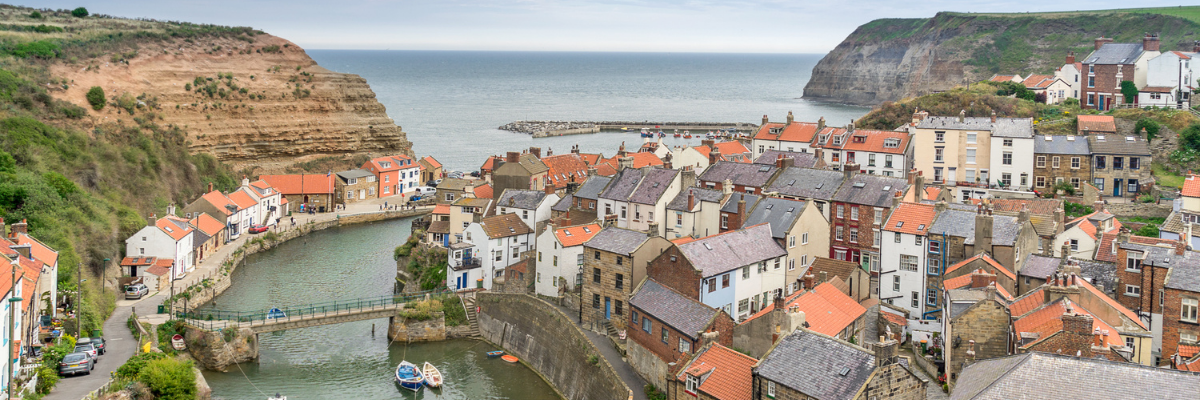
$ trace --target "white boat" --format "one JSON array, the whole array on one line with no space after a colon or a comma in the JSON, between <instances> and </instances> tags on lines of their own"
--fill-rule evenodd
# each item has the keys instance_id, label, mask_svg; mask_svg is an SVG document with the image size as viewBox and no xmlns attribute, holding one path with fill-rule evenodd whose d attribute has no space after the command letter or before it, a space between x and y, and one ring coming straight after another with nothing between
<instances>
[{"instance_id":1,"label":"white boat","mask_svg":"<svg viewBox=\"0 0 1200 400\"><path fill-rule=\"evenodd\" d=\"M417 391L423 387L423 382L424 380L421 371L413 364L403 360L398 366L395 373L395 378L398 384L406 389Z\"/></svg>"},{"instance_id":2,"label":"white boat","mask_svg":"<svg viewBox=\"0 0 1200 400\"><path fill-rule=\"evenodd\" d=\"M424 381L425 385L432 388L437 388L441 386L443 382L443 377L439 370L432 364L428 362L425 362L422 369Z\"/></svg>"},{"instance_id":3,"label":"white boat","mask_svg":"<svg viewBox=\"0 0 1200 400\"><path fill-rule=\"evenodd\" d=\"M267 400L287 400L287 397L282 395L278 393L273 396L268 398Z\"/></svg>"}]
</instances>

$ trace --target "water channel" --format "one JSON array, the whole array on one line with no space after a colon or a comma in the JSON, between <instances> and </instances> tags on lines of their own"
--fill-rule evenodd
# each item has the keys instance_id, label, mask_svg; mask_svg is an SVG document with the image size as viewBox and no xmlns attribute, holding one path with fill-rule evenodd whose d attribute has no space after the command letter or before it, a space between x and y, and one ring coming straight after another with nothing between
<instances>
[{"instance_id":1,"label":"water channel","mask_svg":"<svg viewBox=\"0 0 1200 400\"><path fill-rule=\"evenodd\" d=\"M496 349L483 341L461 340L414 344L390 343L386 335L388 319L380 319L261 334L259 362L241 364L225 373L203 371L216 399L262 399L277 393L296 399L510 399L549 400L559 398L547 383L525 366L487 358L484 352ZM215 309L248 311L278 306L391 294L395 275L394 248L403 243L409 234L411 218L323 230L282 244L274 249L247 257L246 263L234 272L233 285L215 300ZM426 360L436 365L446 377L444 388L413 393L394 385L392 376L396 365L404 358L419 365Z\"/></svg>"}]
</instances>

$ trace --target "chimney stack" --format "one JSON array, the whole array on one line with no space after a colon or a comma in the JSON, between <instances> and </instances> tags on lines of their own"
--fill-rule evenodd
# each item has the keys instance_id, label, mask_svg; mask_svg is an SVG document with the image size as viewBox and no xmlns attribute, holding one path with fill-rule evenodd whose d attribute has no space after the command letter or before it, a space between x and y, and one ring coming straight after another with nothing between
<instances>
[{"instance_id":1,"label":"chimney stack","mask_svg":"<svg viewBox=\"0 0 1200 400\"><path fill-rule=\"evenodd\" d=\"M1104 44L1111 43L1114 39L1102 37L1100 37L1094 40L1094 50L1099 50Z\"/></svg>"},{"instance_id":2,"label":"chimney stack","mask_svg":"<svg viewBox=\"0 0 1200 400\"><path fill-rule=\"evenodd\" d=\"M214 190L214 186L213 182L209 182L208 187L208 192L212 192Z\"/></svg>"},{"instance_id":3,"label":"chimney stack","mask_svg":"<svg viewBox=\"0 0 1200 400\"><path fill-rule=\"evenodd\" d=\"M810 272L803 276L801 280L804 286L803 290L812 290L817 284L816 277Z\"/></svg>"},{"instance_id":4,"label":"chimney stack","mask_svg":"<svg viewBox=\"0 0 1200 400\"><path fill-rule=\"evenodd\" d=\"M730 229L741 229L746 217L746 205L745 196L746 195L742 194L739 199L737 203L737 208L738 220L736 226L730 226Z\"/></svg>"},{"instance_id":5,"label":"chimney stack","mask_svg":"<svg viewBox=\"0 0 1200 400\"><path fill-rule=\"evenodd\" d=\"M715 146L715 141L712 139L703 139L702 142L702 146L707 146L710 150L715 149L714 144Z\"/></svg>"},{"instance_id":6,"label":"chimney stack","mask_svg":"<svg viewBox=\"0 0 1200 400\"><path fill-rule=\"evenodd\" d=\"M817 129L816 129L818 133L826 127L826 122L823 116L818 119L817 124Z\"/></svg>"},{"instance_id":7,"label":"chimney stack","mask_svg":"<svg viewBox=\"0 0 1200 400\"><path fill-rule=\"evenodd\" d=\"M962 123L966 121L965 120L966 114L965 109L961 109L959 114L958 117L958 122Z\"/></svg>"},{"instance_id":8,"label":"chimney stack","mask_svg":"<svg viewBox=\"0 0 1200 400\"><path fill-rule=\"evenodd\" d=\"M21 221L16 223L12 224L10 233L11 237L16 237L20 234L28 234L28 227L26 219L22 219Z\"/></svg>"},{"instance_id":9,"label":"chimney stack","mask_svg":"<svg viewBox=\"0 0 1200 400\"><path fill-rule=\"evenodd\" d=\"M1142 42L1143 46L1143 51L1149 52L1152 51L1156 52L1160 50L1160 44L1159 37L1157 33L1151 34L1147 33L1144 37Z\"/></svg>"},{"instance_id":10,"label":"chimney stack","mask_svg":"<svg viewBox=\"0 0 1200 400\"><path fill-rule=\"evenodd\" d=\"M916 195L913 201L919 203L925 198L925 183L923 175L920 171L914 171L916 176L914 180L915 190Z\"/></svg>"},{"instance_id":11,"label":"chimney stack","mask_svg":"<svg viewBox=\"0 0 1200 400\"><path fill-rule=\"evenodd\" d=\"M1194 41L1193 46L1193 52L1200 52L1200 41Z\"/></svg>"},{"instance_id":12,"label":"chimney stack","mask_svg":"<svg viewBox=\"0 0 1200 400\"><path fill-rule=\"evenodd\" d=\"M764 114L762 118L762 125L764 126L768 124L768 116Z\"/></svg>"},{"instance_id":13,"label":"chimney stack","mask_svg":"<svg viewBox=\"0 0 1200 400\"><path fill-rule=\"evenodd\" d=\"M648 222L648 233L649 237L661 237L660 228L659 230L660 225L656 222Z\"/></svg>"},{"instance_id":14,"label":"chimney stack","mask_svg":"<svg viewBox=\"0 0 1200 400\"><path fill-rule=\"evenodd\" d=\"M625 146L625 142L623 141L622 141L619 148L618 153L618 157L623 157L627 155L628 153Z\"/></svg>"},{"instance_id":15,"label":"chimney stack","mask_svg":"<svg viewBox=\"0 0 1200 400\"><path fill-rule=\"evenodd\" d=\"M855 163L845 163L842 168L844 175L844 179L848 180L852 178L856 174L858 173L860 168L859 164Z\"/></svg>"},{"instance_id":16,"label":"chimney stack","mask_svg":"<svg viewBox=\"0 0 1200 400\"><path fill-rule=\"evenodd\" d=\"M509 151L511 152L507 152L507 156L505 160L505 162L517 162L520 154L517 152Z\"/></svg>"},{"instance_id":17,"label":"chimney stack","mask_svg":"<svg viewBox=\"0 0 1200 400\"><path fill-rule=\"evenodd\" d=\"M853 121L852 121L847 125L846 130L848 134L853 134L855 130L855 125Z\"/></svg>"},{"instance_id":18,"label":"chimney stack","mask_svg":"<svg viewBox=\"0 0 1200 400\"><path fill-rule=\"evenodd\" d=\"M695 192L689 188L690 189L685 189L688 191L687 204L687 211L690 211L689 212L693 210L695 205Z\"/></svg>"},{"instance_id":19,"label":"chimney stack","mask_svg":"<svg viewBox=\"0 0 1200 400\"><path fill-rule=\"evenodd\" d=\"M997 117L997 115L995 111L993 110L991 113L990 118L991 116L991 123L996 123Z\"/></svg>"},{"instance_id":20,"label":"chimney stack","mask_svg":"<svg viewBox=\"0 0 1200 400\"><path fill-rule=\"evenodd\" d=\"M816 282L818 286L819 285L828 281L828 275L826 271L820 271L819 274L819 280Z\"/></svg>"},{"instance_id":21,"label":"chimney stack","mask_svg":"<svg viewBox=\"0 0 1200 400\"><path fill-rule=\"evenodd\" d=\"M623 170L627 168L632 168L633 166L634 157L626 155L623 155L618 158L618 170Z\"/></svg>"},{"instance_id":22,"label":"chimney stack","mask_svg":"<svg viewBox=\"0 0 1200 400\"><path fill-rule=\"evenodd\" d=\"M776 167L781 169L788 168L794 166L795 159L791 157L787 157L782 154L781 153L779 157L776 161Z\"/></svg>"},{"instance_id":23,"label":"chimney stack","mask_svg":"<svg viewBox=\"0 0 1200 400\"><path fill-rule=\"evenodd\" d=\"M685 166L680 173L681 177L681 187L686 188L697 187L697 175L695 170L690 166Z\"/></svg>"},{"instance_id":24,"label":"chimney stack","mask_svg":"<svg viewBox=\"0 0 1200 400\"><path fill-rule=\"evenodd\" d=\"M733 190L733 184L731 179L725 179L722 183L721 189L723 193L723 194L728 195L732 194Z\"/></svg>"},{"instance_id":25,"label":"chimney stack","mask_svg":"<svg viewBox=\"0 0 1200 400\"><path fill-rule=\"evenodd\" d=\"M152 215L148 220L148 225L146 226L155 226L156 221L157 219L156 214L152 214Z\"/></svg>"},{"instance_id":26,"label":"chimney stack","mask_svg":"<svg viewBox=\"0 0 1200 400\"><path fill-rule=\"evenodd\" d=\"M530 147L528 152L532 154L536 157L540 159L541 157L541 148L537 147Z\"/></svg>"},{"instance_id":27,"label":"chimney stack","mask_svg":"<svg viewBox=\"0 0 1200 400\"><path fill-rule=\"evenodd\" d=\"M997 275L986 272L982 269L978 269L971 273L971 279L970 288L983 288L996 283Z\"/></svg>"},{"instance_id":28,"label":"chimney stack","mask_svg":"<svg viewBox=\"0 0 1200 400\"><path fill-rule=\"evenodd\" d=\"M947 209L947 204L944 200L940 200L935 203L935 213L939 214L943 212Z\"/></svg>"},{"instance_id":29,"label":"chimney stack","mask_svg":"<svg viewBox=\"0 0 1200 400\"><path fill-rule=\"evenodd\" d=\"M977 214L975 217L975 233L974 254L988 253L992 254L993 219L990 209L986 208L982 204L977 207Z\"/></svg>"},{"instance_id":30,"label":"chimney stack","mask_svg":"<svg viewBox=\"0 0 1200 400\"><path fill-rule=\"evenodd\" d=\"M1070 51L1066 57L1065 64L1072 65L1075 63L1075 53L1074 51Z\"/></svg>"},{"instance_id":31,"label":"chimney stack","mask_svg":"<svg viewBox=\"0 0 1200 400\"><path fill-rule=\"evenodd\" d=\"M882 367L896 363L897 357L898 341L884 336L879 336L879 342L872 345L875 358L875 363L876 367Z\"/></svg>"},{"instance_id":32,"label":"chimney stack","mask_svg":"<svg viewBox=\"0 0 1200 400\"><path fill-rule=\"evenodd\" d=\"M1070 242L1068 241L1063 243L1061 247L1061 254L1060 256L1064 263L1069 258L1071 251Z\"/></svg>"},{"instance_id":33,"label":"chimney stack","mask_svg":"<svg viewBox=\"0 0 1200 400\"><path fill-rule=\"evenodd\" d=\"M792 111L788 111L786 118L786 124L789 125L793 123L794 121L794 117Z\"/></svg>"},{"instance_id":34,"label":"chimney stack","mask_svg":"<svg viewBox=\"0 0 1200 400\"><path fill-rule=\"evenodd\" d=\"M1098 200L1093 203L1093 208L1095 212L1103 212L1105 208L1105 204L1103 200Z\"/></svg>"},{"instance_id":35,"label":"chimney stack","mask_svg":"<svg viewBox=\"0 0 1200 400\"><path fill-rule=\"evenodd\" d=\"M709 160L710 166L715 165L721 158L721 154L719 150L714 146L710 148L709 156Z\"/></svg>"}]
</instances>

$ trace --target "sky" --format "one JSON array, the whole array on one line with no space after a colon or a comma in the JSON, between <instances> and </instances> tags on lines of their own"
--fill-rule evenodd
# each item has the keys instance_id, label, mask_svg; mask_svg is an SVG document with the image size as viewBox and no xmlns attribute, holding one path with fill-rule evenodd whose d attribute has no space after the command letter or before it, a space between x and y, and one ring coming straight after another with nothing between
<instances>
[{"instance_id":1,"label":"sky","mask_svg":"<svg viewBox=\"0 0 1200 400\"><path fill-rule=\"evenodd\" d=\"M991 1L961 0L904 1L900 0L827 1L797 0L527 0L506 1L494 0L185 0L38 0L26 6L57 9L84 6L92 12L122 17L134 17L253 27L290 40L307 49L475 50L520 51L724 52L731 53L824 53L832 49L861 24L880 18L927 18L939 11L984 12L1032 12L1123 8L1133 4L1108 0L1083 1L1071 0L1052 2L1028 0ZM1137 3L1139 7L1177 6L1179 1L1144 0Z\"/></svg>"}]
</instances>

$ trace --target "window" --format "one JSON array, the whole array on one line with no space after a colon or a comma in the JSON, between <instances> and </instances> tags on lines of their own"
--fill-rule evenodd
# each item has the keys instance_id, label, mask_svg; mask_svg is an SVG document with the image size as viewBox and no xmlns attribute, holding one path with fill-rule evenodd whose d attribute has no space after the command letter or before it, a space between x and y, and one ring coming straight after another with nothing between
<instances>
[{"instance_id":1,"label":"window","mask_svg":"<svg viewBox=\"0 0 1200 400\"><path fill-rule=\"evenodd\" d=\"M1071 178L1071 184L1075 189L1079 189L1080 187L1080 179L1078 178Z\"/></svg>"},{"instance_id":2,"label":"window","mask_svg":"<svg viewBox=\"0 0 1200 400\"><path fill-rule=\"evenodd\" d=\"M941 242L930 240L929 243L929 252L932 253L936 254L940 253Z\"/></svg>"},{"instance_id":3,"label":"window","mask_svg":"<svg viewBox=\"0 0 1200 400\"><path fill-rule=\"evenodd\" d=\"M1074 169L1080 169L1081 167L1081 158L1079 157L1072 157L1071 160L1071 168Z\"/></svg>"},{"instance_id":4,"label":"window","mask_svg":"<svg viewBox=\"0 0 1200 400\"><path fill-rule=\"evenodd\" d=\"M727 229L728 227L728 215L726 214L722 214L721 217L721 228L723 229Z\"/></svg>"},{"instance_id":5,"label":"window","mask_svg":"<svg viewBox=\"0 0 1200 400\"><path fill-rule=\"evenodd\" d=\"M942 182L943 180L943 171L941 167L935 167L934 170L934 181L937 182Z\"/></svg>"},{"instance_id":6,"label":"window","mask_svg":"<svg viewBox=\"0 0 1200 400\"><path fill-rule=\"evenodd\" d=\"M1180 341L1188 343L1194 343L1193 344L1197 342L1197 335L1195 332L1187 331L1180 331Z\"/></svg>"},{"instance_id":7,"label":"window","mask_svg":"<svg viewBox=\"0 0 1200 400\"><path fill-rule=\"evenodd\" d=\"M1002 155L1002 164L1005 165L1012 165L1013 161L1012 154L1012 152L1003 152ZM1010 139L1005 139L1008 140Z\"/></svg>"},{"instance_id":8,"label":"window","mask_svg":"<svg viewBox=\"0 0 1200 400\"><path fill-rule=\"evenodd\" d=\"M1052 158L1052 168L1059 168L1060 166L1060 158L1059 156L1055 156L1053 157Z\"/></svg>"},{"instance_id":9,"label":"window","mask_svg":"<svg viewBox=\"0 0 1200 400\"><path fill-rule=\"evenodd\" d=\"M879 225L883 223L883 210L881 209L876 208L875 210L874 208L874 218L873 222L875 225Z\"/></svg>"},{"instance_id":10,"label":"window","mask_svg":"<svg viewBox=\"0 0 1200 400\"><path fill-rule=\"evenodd\" d=\"M868 161L868 166L872 166L871 167L875 166L875 154L869 154Z\"/></svg>"},{"instance_id":11,"label":"window","mask_svg":"<svg viewBox=\"0 0 1200 400\"><path fill-rule=\"evenodd\" d=\"M808 244L808 233L806 232L801 234L801 244Z\"/></svg>"},{"instance_id":12,"label":"window","mask_svg":"<svg viewBox=\"0 0 1200 400\"><path fill-rule=\"evenodd\" d=\"M968 182L974 182L975 180L975 170L973 169L966 169L965 172L965 181Z\"/></svg>"},{"instance_id":13,"label":"window","mask_svg":"<svg viewBox=\"0 0 1200 400\"><path fill-rule=\"evenodd\" d=\"M1113 157L1112 168L1115 170L1119 170L1123 169L1124 159L1123 157Z\"/></svg>"},{"instance_id":14,"label":"window","mask_svg":"<svg viewBox=\"0 0 1200 400\"><path fill-rule=\"evenodd\" d=\"M1196 323L1197 321L1198 300L1193 298L1183 298L1181 302L1181 320L1188 322Z\"/></svg>"},{"instance_id":15,"label":"window","mask_svg":"<svg viewBox=\"0 0 1200 400\"><path fill-rule=\"evenodd\" d=\"M1089 76L1088 79L1088 87L1090 88L1094 88L1095 86L1095 77L1093 76ZM1089 105L1093 104L1093 100L1092 98L1093 94L1089 94L1089 99L1088 103Z\"/></svg>"},{"instance_id":16,"label":"window","mask_svg":"<svg viewBox=\"0 0 1200 400\"><path fill-rule=\"evenodd\" d=\"M880 247L881 243L881 231L877 229L873 229L875 230L872 230L873 237L873 247L877 248Z\"/></svg>"},{"instance_id":17,"label":"window","mask_svg":"<svg viewBox=\"0 0 1200 400\"><path fill-rule=\"evenodd\" d=\"M750 274L749 270L749 266L745 266L743 267L742 268L742 274L743 280L749 279L749 274Z\"/></svg>"},{"instance_id":18,"label":"window","mask_svg":"<svg viewBox=\"0 0 1200 400\"><path fill-rule=\"evenodd\" d=\"M617 299L614 303L614 314L617 315L622 315L623 305L622 301L618 300Z\"/></svg>"},{"instance_id":19,"label":"window","mask_svg":"<svg viewBox=\"0 0 1200 400\"><path fill-rule=\"evenodd\" d=\"M1140 272L1141 268L1142 260L1131 255L1127 260L1126 270L1132 272Z\"/></svg>"},{"instance_id":20,"label":"window","mask_svg":"<svg viewBox=\"0 0 1200 400\"><path fill-rule=\"evenodd\" d=\"M1012 174L1010 173L1002 173L1001 179L1001 183L1006 187L1011 187L1012 185Z\"/></svg>"},{"instance_id":21,"label":"window","mask_svg":"<svg viewBox=\"0 0 1200 400\"><path fill-rule=\"evenodd\" d=\"M967 149L966 152L966 163L969 164L976 164L976 155L977 149Z\"/></svg>"},{"instance_id":22,"label":"window","mask_svg":"<svg viewBox=\"0 0 1200 400\"><path fill-rule=\"evenodd\" d=\"M893 168L893 166L892 155L885 155L885 163L884 167L887 168Z\"/></svg>"},{"instance_id":23,"label":"window","mask_svg":"<svg viewBox=\"0 0 1200 400\"><path fill-rule=\"evenodd\" d=\"M911 291L911 307L915 309L919 307L919 292L915 291Z\"/></svg>"},{"instance_id":24,"label":"window","mask_svg":"<svg viewBox=\"0 0 1200 400\"><path fill-rule=\"evenodd\" d=\"M619 265L623 265L623 257L621 256L617 256L616 259L616 264Z\"/></svg>"},{"instance_id":25,"label":"window","mask_svg":"<svg viewBox=\"0 0 1200 400\"><path fill-rule=\"evenodd\" d=\"M1107 157L1105 156L1096 156L1095 161L1094 159L1095 169L1105 169L1106 167L1106 163Z\"/></svg>"},{"instance_id":26,"label":"window","mask_svg":"<svg viewBox=\"0 0 1200 400\"><path fill-rule=\"evenodd\" d=\"M894 275L893 278L893 291L900 291L900 283L901 279L898 275Z\"/></svg>"},{"instance_id":27,"label":"window","mask_svg":"<svg viewBox=\"0 0 1200 400\"><path fill-rule=\"evenodd\" d=\"M681 228L682 224L683 218L683 213L681 212L677 212L676 215L676 226Z\"/></svg>"},{"instance_id":28,"label":"window","mask_svg":"<svg viewBox=\"0 0 1200 400\"><path fill-rule=\"evenodd\" d=\"M594 259L596 260L600 260L601 258L601 253L598 251L597 250L594 254Z\"/></svg>"},{"instance_id":29,"label":"window","mask_svg":"<svg viewBox=\"0 0 1200 400\"><path fill-rule=\"evenodd\" d=\"M773 382L768 381L767 390L767 395L773 398L774 398L776 394L775 387L775 383Z\"/></svg>"},{"instance_id":30,"label":"window","mask_svg":"<svg viewBox=\"0 0 1200 400\"><path fill-rule=\"evenodd\" d=\"M927 267L927 274L930 275L935 275L935 276L940 274L941 266L941 260L934 257L928 258Z\"/></svg>"},{"instance_id":31,"label":"window","mask_svg":"<svg viewBox=\"0 0 1200 400\"><path fill-rule=\"evenodd\" d=\"M901 243L901 233L897 232L894 232L894 243Z\"/></svg>"},{"instance_id":32,"label":"window","mask_svg":"<svg viewBox=\"0 0 1200 400\"><path fill-rule=\"evenodd\" d=\"M1140 158L1138 157L1131 157L1130 156L1128 165L1130 170L1136 170L1140 169Z\"/></svg>"},{"instance_id":33,"label":"window","mask_svg":"<svg viewBox=\"0 0 1200 400\"><path fill-rule=\"evenodd\" d=\"M835 239L838 241L842 241L844 240L843 236L843 228L842 226L838 226L836 227L835 228Z\"/></svg>"},{"instance_id":34,"label":"window","mask_svg":"<svg viewBox=\"0 0 1200 400\"><path fill-rule=\"evenodd\" d=\"M1045 168L1046 164L1046 156L1037 156L1036 159L1036 167L1041 168Z\"/></svg>"},{"instance_id":35,"label":"window","mask_svg":"<svg viewBox=\"0 0 1200 400\"><path fill-rule=\"evenodd\" d=\"M651 329L651 323L650 319L649 319L644 316L643 316L641 320L642 330L646 332L646 333L650 333Z\"/></svg>"},{"instance_id":36,"label":"window","mask_svg":"<svg viewBox=\"0 0 1200 400\"><path fill-rule=\"evenodd\" d=\"M844 206L839 204L838 206L837 204L837 218L842 219L840 218L844 218L844 210L845 212Z\"/></svg>"},{"instance_id":37,"label":"window","mask_svg":"<svg viewBox=\"0 0 1200 400\"><path fill-rule=\"evenodd\" d=\"M937 147L939 148L935 148L935 157L934 161L937 162L943 162L944 160L944 148Z\"/></svg>"},{"instance_id":38,"label":"window","mask_svg":"<svg viewBox=\"0 0 1200 400\"><path fill-rule=\"evenodd\" d=\"M1093 185L1099 190L1104 190L1104 179L1102 178L1095 178L1094 181Z\"/></svg>"},{"instance_id":39,"label":"window","mask_svg":"<svg viewBox=\"0 0 1200 400\"><path fill-rule=\"evenodd\" d=\"M690 374L686 374L686 383L685 390L690 393L695 394L699 385L699 378Z\"/></svg>"},{"instance_id":40,"label":"window","mask_svg":"<svg viewBox=\"0 0 1200 400\"><path fill-rule=\"evenodd\" d=\"M1003 139L1003 146L1006 147L1012 147L1014 142L1013 139Z\"/></svg>"},{"instance_id":41,"label":"window","mask_svg":"<svg viewBox=\"0 0 1200 400\"><path fill-rule=\"evenodd\" d=\"M600 283L601 277L601 270L598 268L594 268L593 271L593 283Z\"/></svg>"},{"instance_id":42,"label":"window","mask_svg":"<svg viewBox=\"0 0 1200 400\"><path fill-rule=\"evenodd\" d=\"M662 343L667 343L668 341L668 333L667 329L664 327L660 329L661 339Z\"/></svg>"},{"instance_id":43,"label":"window","mask_svg":"<svg viewBox=\"0 0 1200 400\"><path fill-rule=\"evenodd\" d=\"M738 310L739 314L742 313L749 311L749 299L743 299L739 301Z\"/></svg>"},{"instance_id":44,"label":"window","mask_svg":"<svg viewBox=\"0 0 1200 400\"><path fill-rule=\"evenodd\" d=\"M1125 290L1125 295L1133 297L1140 297L1141 288L1137 286L1131 285L1126 285Z\"/></svg>"},{"instance_id":45,"label":"window","mask_svg":"<svg viewBox=\"0 0 1200 400\"><path fill-rule=\"evenodd\" d=\"M618 289L622 289L623 287L623 274L616 274L615 277L615 288Z\"/></svg>"},{"instance_id":46,"label":"window","mask_svg":"<svg viewBox=\"0 0 1200 400\"><path fill-rule=\"evenodd\" d=\"M683 338L681 337L679 340L679 351L682 353L689 353L691 349L691 343L687 341Z\"/></svg>"},{"instance_id":47,"label":"window","mask_svg":"<svg viewBox=\"0 0 1200 400\"><path fill-rule=\"evenodd\" d=\"M1078 251L1079 249L1079 243L1078 239L1070 239L1070 250L1073 251Z\"/></svg>"},{"instance_id":48,"label":"window","mask_svg":"<svg viewBox=\"0 0 1200 400\"><path fill-rule=\"evenodd\" d=\"M1028 174L1026 173L1021 173L1020 178L1020 184L1023 188L1024 187L1028 185Z\"/></svg>"},{"instance_id":49,"label":"window","mask_svg":"<svg viewBox=\"0 0 1200 400\"><path fill-rule=\"evenodd\" d=\"M1095 95L1091 93L1089 93L1087 97L1087 104L1090 105L1094 105L1094 97Z\"/></svg>"},{"instance_id":50,"label":"window","mask_svg":"<svg viewBox=\"0 0 1200 400\"><path fill-rule=\"evenodd\" d=\"M835 250L834 253L834 259L838 260L847 261L847 251L845 250Z\"/></svg>"},{"instance_id":51,"label":"window","mask_svg":"<svg viewBox=\"0 0 1200 400\"><path fill-rule=\"evenodd\" d=\"M851 207L850 210L851 220L858 220L858 207Z\"/></svg>"},{"instance_id":52,"label":"window","mask_svg":"<svg viewBox=\"0 0 1200 400\"><path fill-rule=\"evenodd\" d=\"M788 271L791 271L795 269L795 259L789 259L788 262Z\"/></svg>"},{"instance_id":53,"label":"window","mask_svg":"<svg viewBox=\"0 0 1200 400\"><path fill-rule=\"evenodd\" d=\"M782 257L779 257L774 260L774 268L772 269L779 269L781 265Z\"/></svg>"},{"instance_id":54,"label":"window","mask_svg":"<svg viewBox=\"0 0 1200 400\"><path fill-rule=\"evenodd\" d=\"M633 325L637 325L639 320L639 318L638 320L639 315L635 308L634 310L631 310L631 320Z\"/></svg>"},{"instance_id":55,"label":"window","mask_svg":"<svg viewBox=\"0 0 1200 400\"><path fill-rule=\"evenodd\" d=\"M788 248L794 248L796 244L796 239L794 235L789 235L788 238Z\"/></svg>"},{"instance_id":56,"label":"window","mask_svg":"<svg viewBox=\"0 0 1200 400\"><path fill-rule=\"evenodd\" d=\"M977 143L977 134L972 132L968 132L967 135L967 139L966 143L970 144L974 144Z\"/></svg>"},{"instance_id":57,"label":"window","mask_svg":"<svg viewBox=\"0 0 1200 400\"><path fill-rule=\"evenodd\" d=\"M926 304L930 306L937 306L937 293L938 293L937 289L928 289L926 295Z\"/></svg>"},{"instance_id":58,"label":"window","mask_svg":"<svg viewBox=\"0 0 1200 400\"><path fill-rule=\"evenodd\" d=\"M1036 178L1035 176L1035 185L1036 187L1041 188L1045 187L1045 177L1041 176L1037 176Z\"/></svg>"},{"instance_id":59,"label":"window","mask_svg":"<svg viewBox=\"0 0 1200 400\"><path fill-rule=\"evenodd\" d=\"M943 131L935 131L935 141L938 142L944 142L945 132Z\"/></svg>"},{"instance_id":60,"label":"window","mask_svg":"<svg viewBox=\"0 0 1200 400\"><path fill-rule=\"evenodd\" d=\"M593 294L593 300L592 304L593 308L600 308L600 295L598 294Z\"/></svg>"},{"instance_id":61,"label":"window","mask_svg":"<svg viewBox=\"0 0 1200 400\"><path fill-rule=\"evenodd\" d=\"M858 241L858 230L855 228L851 228L850 231L850 242L853 243L857 243Z\"/></svg>"},{"instance_id":62,"label":"window","mask_svg":"<svg viewBox=\"0 0 1200 400\"><path fill-rule=\"evenodd\" d=\"M916 256L908 255L901 255L900 258L901 270L913 272L917 272L917 267L918 259Z\"/></svg>"},{"instance_id":63,"label":"window","mask_svg":"<svg viewBox=\"0 0 1200 400\"><path fill-rule=\"evenodd\" d=\"M919 236L915 236L915 245L920 246L924 245L923 244L923 237Z\"/></svg>"},{"instance_id":64,"label":"window","mask_svg":"<svg viewBox=\"0 0 1200 400\"><path fill-rule=\"evenodd\" d=\"M722 288L728 288L730 285L730 275L732 274L723 274L722 277Z\"/></svg>"}]
</instances>

